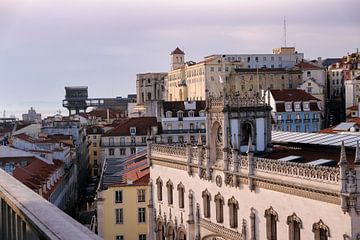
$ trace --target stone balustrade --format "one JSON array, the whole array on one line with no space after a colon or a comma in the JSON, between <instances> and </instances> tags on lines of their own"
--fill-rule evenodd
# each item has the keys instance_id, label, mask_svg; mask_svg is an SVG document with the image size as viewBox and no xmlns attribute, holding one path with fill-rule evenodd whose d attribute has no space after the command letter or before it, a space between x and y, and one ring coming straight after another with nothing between
<instances>
[{"instance_id":1,"label":"stone balustrade","mask_svg":"<svg viewBox=\"0 0 360 240\"><path fill-rule=\"evenodd\" d=\"M298 178L306 180L324 182L338 184L340 180L340 173L339 168L335 167L318 166L314 166L302 163L298 163L284 162L272 159L260 158L255 157L255 173L264 173L280 175L288 177ZM186 147L182 147L157 144L152 144L151 153L152 157L169 158L184 162L187 162L187 151ZM199 152L203 149L196 147L191 147L190 154L191 163L197 165L199 160ZM248 170L249 160L247 156L242 155L238 156L239 160L239 169ZM232 170L235 164L230 153L228 164L230 170ZM206 163L204 151L200 158L203 166Z\"/></svg>"},{"instance_id":2,"label":"stone balustrade","mask_svg":"<svg viewBox=\"0 0 360 240\"><path fill-rule=\"evenodd\" d=\"M0 211L0 240L15 239L30 239L34 240L47 239L101 239L101 238L79 223L55 206L30 189L1 169L0 170L0 198L1 202Z\"/></svg>"}]
</instances>

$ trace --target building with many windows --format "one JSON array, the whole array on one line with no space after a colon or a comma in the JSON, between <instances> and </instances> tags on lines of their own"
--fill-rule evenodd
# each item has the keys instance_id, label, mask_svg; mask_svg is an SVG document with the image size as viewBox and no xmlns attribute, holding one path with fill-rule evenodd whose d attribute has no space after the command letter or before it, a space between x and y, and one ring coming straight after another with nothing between
<instances>
[{"instance_id":1,"label":"building with many windows","mask_svg":"<svg viewBox=\"0 0 360 240\"><path fill-rule=\"evenodd\" d=\"M294 132L318 132L321 128L321 116L322 110L321 101L308 93L302 90L296 89L289 89L279 90L275 89L267 91L266 102L271 106L272 110L271 112L273 124L273 129L276 130Z\"/></svg>"},{"instance_id":2,"label":"building with many windows","mask_svg":"<svg viewBox=\"0 0 360 240\"><path fill-rule=\"evenodd\" d=\"M88 153L89 159L89 175L92 176L99 176L101 172L102 167L101 156L101 137L103 133L103 131L102 127L98 126L90 126L86 128L86 133L87 139L90 143L88 149L89 155Z\"/></svg>"},{"instance_id":3,"label":"building with many windows","mask_svg":"<svg viewBox=\"0 0 360 240\"><path fill-rule=\"evenodd\" d=\"M280 137L282 144L273 145L271 138L271 109L260 96L238 96L227 93L220 96L209 96L206 114L206 145L170 146L149 142L149 158L151 182L149 211L151 220L150 224L149 239L177 239L228 240L297 239L316 240L347 239L354 240L360 238L360 218L358 214L360 210L360 167L359 144L340 135L334 136L330 135L320 136L314 144L309 143L316 133L297 133L275 132L284 134ZM297 140L302 144L289 145L287 139L295 134ZM317 144L325 141L324 145Z\"/></svg>"},{"instance_id":4,"label":"building with many windows","mask_svg":"<svg viewBox=\"0 0 360 240\"><path fill-rule=\"evenodd\" d=\"M101 138L101 146L102 162L108 158L124 158L130 155L145 149L146 147L146 140L148 134L159 135L161 131L161 124L157 121L156 117L138 117L136 118L130 118L120 122L117 126L110 130L104 133ZM160 142L160 135L159 140Z\"/></svg>"},{"instance_id":5,"label":"building with many windows","mask_svg":"<svg viewBox=\"0 0 360 240\"><path fill-rule=\"evenodd\" d=\"M149 169L146 157L146 151L130 156L123 161L119 159L115 160L109 160L105 166L103 176L100 183L100 188L98 192L97 200L98 234L106 240L120 240L129 239L148 240L148 231L149 215L148 211L149 197Z\"/></svg>"},{"instance_id":6,"label":"building with many windows","mask_svg":"<svg viewBox=\"0 0 360 240\"><path fill-rule=\"evenodd\" d=\"M219 90L222 82L226 81L229 77L230 73L235 69L258 69L265 68L269 69L282 68L290 68L301 61L305 54L296 52L294 47L283 48L274 49L272 54L216 54L205 57L203 61L197 62L189 61L185 62L185 53L177 47L171 54L171 69L168 73L166 81L167 97L167 101L182 101L205 100L206 92L213 94L219 94Z\"/></svg>"},{"instance_id":7,"label":"building with many windows","mask_svg":"<svg viewBox=\"0 0 360 240\"><path fill-rule=\"evenodd\" d=\"M199 141L198 138L201 137L201 141L205 142L205 115L206 101L167 101L162 103L162 114L161 123L162 125L161 142L170 144L190 142L195 143Z\"/></svg>"}]
</instances>

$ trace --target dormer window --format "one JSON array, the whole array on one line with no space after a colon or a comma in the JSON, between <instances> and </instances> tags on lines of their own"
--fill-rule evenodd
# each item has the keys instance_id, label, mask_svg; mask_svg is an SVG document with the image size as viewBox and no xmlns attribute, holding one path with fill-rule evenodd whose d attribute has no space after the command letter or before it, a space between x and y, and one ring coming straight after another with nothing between
<instances>
[{"instance_id":1,"label":"dormer window","mask_svg":"<svg viewBox=\"0 0 360 240\"><path fill-rule=\"evenodd\" d=\"M292 103L291 102L287 102L286 104L285 102L285 111L292 111Z\"/></svg>"},{"instance_id":2,"label":"dormer window","mask_svg":"<svg viewBox=\"0 0 360 240\"><path fill-rule=\"evenodd\" d=\"M305 111L309 111L310 110L309 107L309 103L308 102L304 102L303 105L303 110Z\"/></svg>"},{"instance_id":3,"label":"dormer window","mask_svg":"<svg viewBox=\"0 0 360 240\"><path fill-rule=\"evenodd\" d=\"M301 111L301 106L300 102L295 102L294 105L295 111Z\"/></svg>"},{"instance_id":4,"label":"dormer window","mask_svg":"<svg viewBox=\"0 0 360 240\"><path fill-rule=\"evenodd\" d=\"M130 135L136 135L136 127L130 127Z\"/></svg>"},{"instance_id":5,"label":"dormer window","mask_svg":"<svg viewBox=\"0 0 360 240\"><path fill-rule=\"evenodd\" d=\"M179 111L177 112L177 116L180 122L181 120L182 122L183 116L183 111Z\"/></svg>"},{"instance_id":6,"label":"dormer window","mask_svg":"<svg viewBox=\"0 0 360 240\"><path fill-rule=\"evenodd\" d=\"M166 114L166 118L171 118L172 116L172 112L171 111L167 111Z\"/></svg>"},{"instance_id":7,"label":"dormer window","mask_svg":"<svg viewBox=\"0 0 360 240\"><path fill-rule=\"evenodd\" d=\"M188 113L189 117L194 117L194 111L189 111Z\"/></svg>"}]
</instances>

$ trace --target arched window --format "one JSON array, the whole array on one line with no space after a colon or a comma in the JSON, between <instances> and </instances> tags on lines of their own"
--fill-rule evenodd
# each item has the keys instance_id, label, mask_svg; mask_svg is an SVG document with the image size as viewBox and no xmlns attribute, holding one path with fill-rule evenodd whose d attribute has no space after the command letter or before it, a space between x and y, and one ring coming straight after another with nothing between
<instances>
[{"instance_id":1,"label":"arched window","mask_svg":"<svg viewBox=\"0 0 360 240\"><path fill-rule=\"evenodd\" d=\"M151 93L150 92L148 93L147 94L148 99L146 100L151 100Z\"/></svg>"},{"instance_id":2,"label":"arched window","mask_svg":"<svg viewBox=\"0 0 360 240\"><path fill-rule=\"evenodd\" d=\"M178 193L179 208L184 208L184 194L185 190L184 185L180 182L177 187Z\"/></svg>"},{"instance_id":3,"label":"arched window","mask_svg":"<svg viewBox=\"0 0 360 240\"><path fill-rule=\"evenodd\" d=\"M173 204L173 182L172 184L171 180L168 180L166 184L167 190L168 205L169 203L170 205Z\"/></svg>"},{"instance_id":4,"label":"arched window","mask_svg":"<svg viewBox=\"0 0 360 240\"><path fill-rule=\"evenodd\" d=\"M228 200L228 202L230 223L230 227L233 228L237 228L238 226L238 207L239 209L238 201L233 197Z\"/></svg>"},{"instance_id":5,"label":"arched window","mask_svg":"<svg viewBox=\"0 0 360 240\"><path fill-rule=\"evenodd\" d=\"M160 177L158 177L156 181L157 189L157 193L158 201L162 201L162 189L163 183Z\"/></svg>"},{"instance_id":6,"label":"arched window","mask_svg":"<svg viewBox=\"0 0 360 240\"><path fill-rule=\"evenodd\" d=\"M250 135L253 140L252 133L252 128L251 124L247 122L242 125L242 130L241 135L242 133L242 138L241 145L247 145L249 140Z\"/></svg>"},{"instance_id":7,"label":"arched window","mask_svg":"<svg viewBox=\"0 0 360 240\"><path fill-rule=\"evenodd\" d=\"M223 211L224 199L219 192L216 196L215 194L214 202L215 200L216 210L216 221L219 223L223 223Z\"/></svg>"},{"instance_id":8,"label":"arched window","mask_svg":"<svg viewBox=\"0 0 360 240\"><path fill-rule=\"evenodd\" d=\"M300 230L302 227L302 222L300 218L294 213L292 215L287 217L287 223L289 226L289 240L300 240Z\"/></svg>"},{"instance_id":9,"label":"arched window","mask_svg":"<svg viewBox=\"0 0 360 240\"><path fill-rule=\"evenodd\" d=\"M266 225L266 232L267 240L277 240L277 227L278 215L271 206L270 208L265 211Z\"/></svg>"},{"instance_id":10,"label":"arched window","mask_svg":"<svg viewBox=\"0 0 360 240\"><path fill-rule=\"evenodd\" d=\"M329 227L324 224L322 220L321 220L318 222L313 224L314 239L317 240L328 240L328 239L330 236L330 232Z\"/></svg>"},{"instance_id":11,"label":"arched window","mask_svg":"<svg viewBox=\"0 0 360 240\"><path fill-rule=\"evenodd\" d=\"M211 195L208 191L207 189L203 191L202 194L203 201L204 215L205 218L210 218L210 207Z\"/></svg>"}]
</instances>

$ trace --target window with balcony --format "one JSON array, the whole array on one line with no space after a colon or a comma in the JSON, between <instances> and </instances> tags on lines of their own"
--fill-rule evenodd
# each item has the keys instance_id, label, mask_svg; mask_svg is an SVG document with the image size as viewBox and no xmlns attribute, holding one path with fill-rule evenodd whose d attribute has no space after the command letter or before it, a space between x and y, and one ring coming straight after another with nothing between
<instances>
[{"instance_id":1,"label":"window with balcony","mask_svg":"<svg viewBox=\"0 0 360 240\"><path fill-rule=\"evenodd\" d=\"M122 156L126 155L126 149L124 148L120 148L120 155Z\"/></svg>"},{"instance_id":2,"label":"window with balcony","mask_svg":"<svg viewBox=\"0 0 360 240\"><path fill-rule=\"evenodd\" d=\"M136 152L136 148L131 148L130 150L131 154L135 154Z\"/></svg>"},{"instance_id":3,"label":"window with balcony","mask_svg":"<svg viewBox=\"0 0 360 240\"><path fill-rule=\"evenodd\" d=\"M189 111L188 113L189 117L194 117L194 111Z\"/></svg>"}]
</instances>

